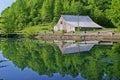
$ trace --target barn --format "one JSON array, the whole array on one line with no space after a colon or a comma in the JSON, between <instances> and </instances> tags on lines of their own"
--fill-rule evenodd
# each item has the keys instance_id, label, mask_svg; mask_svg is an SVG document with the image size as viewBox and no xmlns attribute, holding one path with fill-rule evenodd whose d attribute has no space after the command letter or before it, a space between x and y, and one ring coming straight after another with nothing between
<instances>
[{"instance_id":1,"label":"barn","mask_svg":"<svg viewBox=\"0 0 120 80\"><path fill-rule=\"evenodd\" d=\"M77 30L85 30L98 29L102 29L102 26L101 26L96 23L88 16L82 16L68 15L61 15L61 16L58 22L54 27L54 31L63 31L63 30L67 32L75 32Z\"/></svg>"}]
</instances>

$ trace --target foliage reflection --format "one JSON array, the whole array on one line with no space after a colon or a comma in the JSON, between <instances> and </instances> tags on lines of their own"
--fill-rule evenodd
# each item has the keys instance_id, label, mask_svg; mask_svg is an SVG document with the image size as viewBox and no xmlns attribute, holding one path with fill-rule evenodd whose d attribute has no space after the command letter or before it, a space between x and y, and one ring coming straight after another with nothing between
<instances>
[{"instance_id":1,"label":"foliage reflection","mask_svg":"<svg viewBox=\"0 0 120 80\"><path fill-rule=\"evenodd\" d=\"M39 73L40 75L45 74L49 75L50 77L54 73L60 72L64 77L65 74L69 74L75 77L76 77L80 72L82 76L90 80L100 80L103 78L104 74L105 73L106 73L109 79L117 78L120 79L120 58L119 60L120 52L120 43L115 44L112 48L112 46L103 46L97 45L88 53L79 53L64 55L62 55L59 49L56 44L52 43L42 43L42 41L25 39L26 40L10 40L4 39L6 40L2 40L1 44L1 48L3 52L3 55L10 60L18 67L22 70L26 68L26 67L30 68L35 71Z\"/></svg>"}]
</instances>

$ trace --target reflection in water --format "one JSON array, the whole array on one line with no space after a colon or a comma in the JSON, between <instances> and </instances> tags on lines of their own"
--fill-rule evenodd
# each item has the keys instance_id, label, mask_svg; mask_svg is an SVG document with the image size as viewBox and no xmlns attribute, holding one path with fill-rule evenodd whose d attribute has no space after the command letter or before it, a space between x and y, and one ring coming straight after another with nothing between
<instances>
[{"instance_id":1,"label":"reflection in water","mask_svg":"<svg viewBox=\"0 0 120 80\"><path fill-rule=\"evenodd\" d=\"M9 66L1 70L0 69L0 73L1 77L0 75L0 80L4 80L4 79L7 80L86 80L80 75L82 74L77 74L79 75L74 78L70 75L66 74L63 76L59 73L54 73L50 76L44 74L40 75L39 75L35 72L33 72L33 70L29 68L25 68L24 70L21 70L15 66L13 64L10 60L9 62L6 62L4 63L9 65ZM0 59L7 59L3 57L2 53L0 53ZM2 62L6 61L7 60L2 61L4 60L0 60ZM4 65L3 63L2 65ZM1 79L2 77L3 79Z\"/></svg>"},{"instance_id":2,"label":"reflection in water","mask_svg":"<svg viewBox=\"0 0 120 80\"><path fill-rule=\"evenodd\" d=\"M59 46L59 47L62 53L62 54L66 54L79 52L90 51L95 44L93 43L90 44L82 43L68 42L60 42L56 44Z\"/></svg>"},{"instance_id":3,"label":"reflection in water","mask_svg":"<svg viewBox=\"0 0 120 80\"><path fill-rule=\"evenodd\" d=\"M109 42L110 43L106 42L108 43L101 43L98 41L85 41L77 43L75 43L77 42L73 40L65 41L55 41L57 40L53 41L57 44L60 49L63 55L64 54L74 53L81 52L89 52L94 46L99 44L100 45L113 45L113 43Z\"/></svg>"},{"instance_id":4,"label":"reflection in water","mask_svg":"<svg viewBox=\"0 0 120 80\"><path fill-rule=\"evenodd\" d=\"M76 54L62 55L60 50L59 49L56 44L50 43L42 43L42 41L34 40L28 40L30 39L22 40L9 40L5 39L0 43L3 57L0 56L0 59L3 60L8 60L9 58L9 61L4 62L1 64L5 63L5 65L9 65L7 67L3 68L0 69L0 79L15 80L57 80L69 80L67 79L76 80L82 80L86 79L91 80L100 80L104 79L104 73L107 74L108 79L114 79L112 80L119 79L120 79L120 58L119 60L120 53L119 47L120 49L120 43L115 44L112 48L112 45L94 45L90 51L91 54L82 54L81 52ZM63 42L63 44L67 44L69 43ZM83 76L84 78L80 77Z\"/></svg>"},{"instance_id":5,"label":"reflection in water","mask_svg":"<svg viewBox=\"0 0 120 80\"><path fill-rule=\"evenodd\" d=\"M2 59L1 55L2 57L2 51L0 51L0 68L8 67L6 66L8 65L4 65L2 64L8 60L6 60Z\"/></svg>"}]
</instances>

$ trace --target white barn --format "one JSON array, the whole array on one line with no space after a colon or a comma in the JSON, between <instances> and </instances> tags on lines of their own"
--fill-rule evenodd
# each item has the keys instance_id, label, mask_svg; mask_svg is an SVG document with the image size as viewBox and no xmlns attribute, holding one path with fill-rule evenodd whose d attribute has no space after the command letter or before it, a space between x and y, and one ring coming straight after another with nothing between
<instances>
[{"instance_id":1,"label":"white barn","mask_svg":"<svg viewBox=\"0 0 120 80\"><path fill-rule=\"evenodd\" d=\"M67 32L76 32L74 31L78 28L79 29L101 29L102 27L94 22L89 16L81 16L67 15L61 15L61 16L58 22L54 27L54 31L62 31L63 30Z\"/></svg>"}]
</instances>

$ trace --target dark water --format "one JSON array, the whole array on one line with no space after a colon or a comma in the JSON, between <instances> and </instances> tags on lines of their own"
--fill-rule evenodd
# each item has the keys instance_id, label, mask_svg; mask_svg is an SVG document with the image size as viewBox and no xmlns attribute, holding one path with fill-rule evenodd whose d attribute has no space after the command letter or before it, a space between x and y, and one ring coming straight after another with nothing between
<instances>
[{"instance_id":1,"label":"dark water","mask_svg":"<svg viewBox=\"0 0 120 80\"><path fill-rule=\"evenodd\" d=\"M115 43L115 44L106 42L108 43L107 44L102 42L102 43L94 41L88 42L69 41L45 41L39 40L19 39L1 39L0 42L0 80L119 80L120 78L120 43Z\"/></svg>"}]
</instances>

